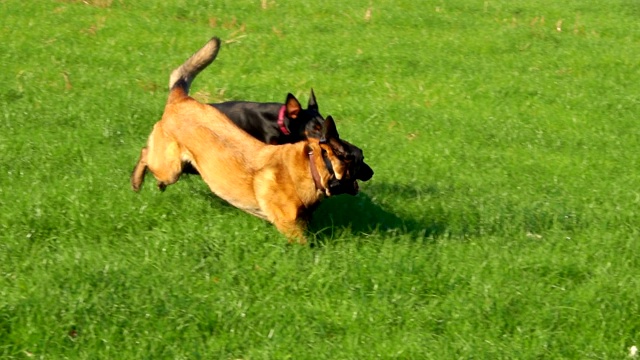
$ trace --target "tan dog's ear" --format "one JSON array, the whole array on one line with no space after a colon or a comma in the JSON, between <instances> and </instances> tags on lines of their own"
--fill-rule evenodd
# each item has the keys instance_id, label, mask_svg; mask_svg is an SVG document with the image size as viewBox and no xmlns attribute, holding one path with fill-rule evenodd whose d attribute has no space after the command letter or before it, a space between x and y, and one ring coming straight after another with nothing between
<instances>
[{"instance_id":1,"label":"tan dog's ear","mask_svg":"<svg viewBox=\"0 0 640 360\"><path fill-rule=\"evenodd\" d=\"M318 112L318 107L314 93L313 89L311 89L310 97L309 100L308 105L308 109L311 109L317 112Z\"/></svg>"},{"instance_id":2,"label":"tan dog's ear","mask_svg":"<svg viewBox=\"0 0 640 360\"><path fill-rule=\"evenodd\" d=\"M298 115L301 110L301 105L294 95L290 93L288 93L287 98L285 104L286 112L286 116L291 119L295 119Z\"/></svg>"},{"instance_id":3,"label":"tan dog's ear","mask_svg":"<svg viewBox=\"0 0 640 360\"><path fill-rule=\"evenodd\" d=\"M322 131L321 134L320 143L326 143L331 139L339 139L339 135L334 121L332 117L332 116L329 115L325 120L322 127Z\"/></svg>"},{"instance_id":4,"label":"tan dog's ear","mask_svg":"<svg viewBox=\"0 0 640 360\"><path fill-rule=\"evenodd\" d=\"M307 143L304 147L304 152L305 156L310 154L313 150L311 146L308 144Z\"/></svg>"}]
</instances>

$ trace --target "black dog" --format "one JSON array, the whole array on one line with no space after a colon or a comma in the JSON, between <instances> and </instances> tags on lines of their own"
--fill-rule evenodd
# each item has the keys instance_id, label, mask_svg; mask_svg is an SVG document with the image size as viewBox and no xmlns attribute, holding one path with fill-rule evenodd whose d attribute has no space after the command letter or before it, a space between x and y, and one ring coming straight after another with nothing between
<instances>
[{"instance_id":1,"label":"black dog","mask_svg":"<svg viewBox=\"0 0 640 360\"><path fill-rule=\"evenodd\" d=\"M313 89L311 91L307 109L303 109L299 101L292 94L288 94L284 105L277 103L265 103L242 101L234 101L210 104L231 119L234 123L260 141L271 144L277 144L294 143L309 138L315 138L323 141L321 134L322 125L325 120L319 112ZM330 145L335 152L351 163L349 167L352 176L359 180L368 181L374 173L371 167L365 163L362 150L346 141L339 139L332 139ZM342 191L348 193L357 193L357 183L339 185L337 181L334 186L343 188ZM350 189L349 186L356 186Z\"/></svg>"},{"instance_id":2,"label":"black dog","mask_svg":"<svg viewBox=\"0 0 640 360\"><path fill-rule=\"evenodd\" d=\"M294 95L288 94L284 105L279 103L264 103L244 101L233 101L209 104L222 112L241 128L257 139L265 143L276 145L301 141L309 137L320 138L320 133L316 125L322 125L324 118L319 114L314 95L312 91L307 109L302 109L301 105Z\"/></svg>"}]
</instances>

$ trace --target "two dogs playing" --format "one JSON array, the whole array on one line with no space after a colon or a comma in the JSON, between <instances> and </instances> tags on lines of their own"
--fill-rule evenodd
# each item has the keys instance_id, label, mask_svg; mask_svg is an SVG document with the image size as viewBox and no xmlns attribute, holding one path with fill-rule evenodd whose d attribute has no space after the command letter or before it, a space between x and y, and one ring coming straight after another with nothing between
<instances>
[{"instance_id":1,"label":"two dogs playing","mask_svg":"<svg viewBox=\"0 0 640 360\"><path fill-rule=\"evenodd\" d=\"M291 241L296 240L301 244L306 243L304 232L310 215L324 197L346 193L354 195L358 192L357 180L368 181L373 175L373 170L365 163L361 150L340 138L333 120L329 115L325 120L320 114L312 91L307 110L303 108L295 97L289 94L284 105L273 103L232 102L217 104L203 104L188 96L190 86L195 77L215 59L220 47L220 40L215 37L171 74L169 86L170 91L162 118L155 124L131 176L132 190L139 191L147 170L156 178L160 191L176 182L183 172L199 173L212 192L236 207L270 222Z\"/></svg>"}]
</instances>

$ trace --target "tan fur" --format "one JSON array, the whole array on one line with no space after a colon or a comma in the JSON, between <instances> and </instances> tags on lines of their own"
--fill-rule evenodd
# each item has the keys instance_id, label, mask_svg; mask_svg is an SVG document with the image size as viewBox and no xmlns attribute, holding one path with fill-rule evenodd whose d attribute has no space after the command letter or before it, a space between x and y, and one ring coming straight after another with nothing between
<instances>
[{"instance_id":1,"label":"tan fur","mask_svg":"<svg viewBox=\"0 0 640 360\"><path fill-rule=\"evenodd\" d=\"M331 175L324 165L321 152L326 151L334 169L336 178L341 178L346 170L343 162L333 154L331 147L313 140L277 146L264 144L237 127L221 112L188 96L188 87L195 76L214 60L219 48L219 39L213 38L198 52L172 73L170 83L170 94L161 120L156 123L131 177L132 190L139 191L147 168L153 173L161 190L178 180L184 163L189 162L194 166L214 193L238 208L269 221L291 240L296 239L301 243L306 243L304 235L307 216L325 195L331 195L327 189ZM315 165L320 175L323 190L317 189L311 174L309 156L313 156Z\"/></svg>"}]
</instances>

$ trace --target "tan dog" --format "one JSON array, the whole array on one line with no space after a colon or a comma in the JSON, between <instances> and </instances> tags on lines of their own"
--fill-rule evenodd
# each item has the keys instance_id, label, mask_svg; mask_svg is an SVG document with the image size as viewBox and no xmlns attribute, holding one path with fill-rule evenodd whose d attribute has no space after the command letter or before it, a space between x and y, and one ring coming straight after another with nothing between
<instances>
[{"instance_id":1,"label":"tan dog","mask_svg":"<svg viewBox=\"0 0 640 360\"><path fill-rule=\"evenodd\" d=\"M339 137L333 121L329 116L322 127L323 141L307 140L293 144L277 145L267 145L257 140L236 126L225 115L209 105L201 103L188 96L189 87L195 76L215 59L220 45L219 39L213 37L208 43L171 74L169 97L161 120L156 123L131 177L131 184L134 191L139 191L147 168L157 180L160 191L177 181L185 164L193 165L214 193L238 208L269 221L288 237L290 242L296 238L301 244L306 242L304 234L308 217L323 197L332 195L329 189L330 182L342 179L347 171L345 164L328 144Z\"/></svg>"}]
</instances>

